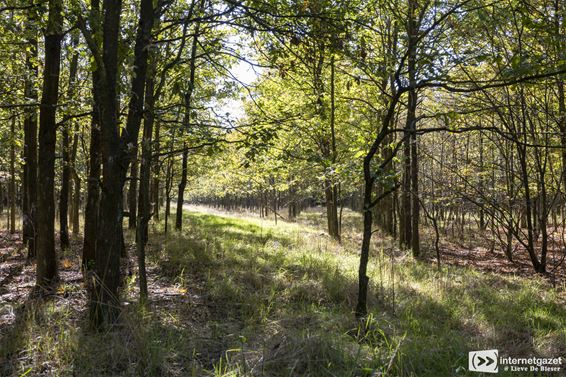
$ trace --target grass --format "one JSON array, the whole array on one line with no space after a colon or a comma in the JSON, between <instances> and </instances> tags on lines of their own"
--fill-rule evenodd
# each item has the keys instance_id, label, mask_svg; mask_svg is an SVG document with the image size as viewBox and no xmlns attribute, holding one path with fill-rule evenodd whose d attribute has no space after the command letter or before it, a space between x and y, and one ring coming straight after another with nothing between
<instances>
[{"instance_id":1,"label":"grass","mask_svg":"<svg viewBox=\"0 0 566 377\"><path fill-rule=\"evenodd\" d=\"M135 274L124 285L125 309L121 328L110 333L92 334L86 325L84 305L69 305L58 295L54 300L21 308L15 323L1 333L0 350L0 374L18 376L26 372L30 375L132 376L147 375L184 376L345 376L437 376L474 375L467 371L467 355L470 350L498 348L501 356L560 356L566 354L566 313L564 292L551 289L545 281L484 273L465 268L445 267L440 273L432 266L401 254L384 240L376 242L369 268L371 280L369 303L371 312L365 322L357 322L352 314L357 292L358 242L353 231L340 246L321 233L316 213L307 213L300 223L273 222L245 216L234 217L200 212L185 212L185 231L162 236L163 223L154 224L148 254L151 306L149 311L136 304ZM85 292L65 285L63 291L73 297ZM355 214L347 213L346 220L353 225L357 222Z\"/></svg>"}]
</instances>

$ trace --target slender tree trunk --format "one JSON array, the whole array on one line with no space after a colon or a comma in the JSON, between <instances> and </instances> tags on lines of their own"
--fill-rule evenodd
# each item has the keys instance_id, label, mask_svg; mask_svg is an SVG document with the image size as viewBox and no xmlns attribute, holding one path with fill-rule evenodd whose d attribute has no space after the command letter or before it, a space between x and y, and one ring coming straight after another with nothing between
<instances>
[{"instance_id":1,"label":"slender tree trunk","mask_svg":"<svg viewBox=\"0 0 566 377\"><path fill-rule=\"evenodd\" d=\"M400 222L399 227L400 229L399 236L400 247L404 249L408 248L412 239L411 230L412 223L411 222L411 197L410 192L411 182L410 178L411 166L411 159L410 138L405 135L405 139L403 147L403 170L400 206L400 212L399 216ZM405 132L409 132L406 126Z\"/></svg>"},{"instance_id":2,"label":"slender tree trunk","mask_svg":"<svg viewBox=\"0 0 566 377\"><path fill-rule=\"evenodd\" d=\"M23 201L23 239L28 249L28 259L35 258L36 254L37 214L37 114L36 107L32 106L25 109L24 128L24 164ZM38 76L37 59L37 40L33 37L29 42L29 49L26 49L26 77L24 87L24 94L27 99L32 102L37 102L38 94L35 85ZM33 18L28 19L28 33L35 33Z\"/></svg>"},{"instance_id":3,"label":"slender tree trunk","mask_svg":"<svg viewBox=\"0 0 566 377\"><path fill-rule=\"evenodd\" d=\"M72 232L74 236L78 235L80 227L80 214L79 216L80 208L81 182L80 178L77 172L73 168L73 190L74 188L72 207L71 220L72 218Z\"/></svg>"},{"instance_id":4,"label":"slender tree trunk","mask_svg":"<svg viewBox=\"0 0 566 377\"><path fill-rule=\"evenodd\" d=\"M172 161L169 161L167 166L165 187L166 193L165 211L164 220L165 222L164 227L164 233L167 234L168 232L170 213L171 194L172 182Z\"/></svg>"},{"instance_id":5,"label":"slender tree trunk","mask_svg":"<svg viewBox=\"0 0 566 377\"><path fill-rule=\"evenodd\" d=\"M85 209L85 215L83 247L81 266L85 274L85 280L89 289L93 289L92 284L94 280L92 274L95 268L96 242L98 234L98 224L101 177L102 151L101 112L101 99L99 98L100 86L102 82L103 67L93 64L92 70L93 80L92 92L93 100L93 104L90 133L89 158L89 170L87 184L87 195ZM100 4L99 0L91 0L91 10L90 19L92 23L92 31L95 36L100 32L100 25L98 21L100 18ZM102 48L98 44L97 49Z\"/></svg>"},{"instance_id":6,"label":"slender tree trunk","mask_svg":"<svg viewBox=\"0 0 566 377\"><path fill-rule=\"evenodd\" d=\"M184 197L184 193L186 186L187 182L188 160L188 151L184 143L184 150L182 156L182 160L181 179L178 186L177 204L176 211L176 215L175 230L182 230L182 224Z\"/></svg>"},{"instance_id":7,"label":"slender tree trunk","mask_svg":"<svg viewBox=\"0 0 566 377\"><path fill-rule=\"evenodd\" d=\"M137 147L132 153L131 167L130 172L130 179L128 193L128 204L129 216L128 227L133 230L136 226L137 210L137 203L138 175L138 164Z\"/></svg>"},{"instance_id":8,"label":"slender tree trunk","mask_svg":"<svg viewBox=\"0 0 566 377\"><path fill-rule=\"evenodd\" d=\"M192 97L195 85L194 86L196 67L196 55L198 44L198 38L200 30L200 22L195 27L195 32L192 43L189 82L189 86L184 99L185 105L184 126L186 131L189 128L192 102ZM183 206L184 202L184 192L187 184L188 164L188 152L186 144L184 144L183 158L182 163L181 179L178 188L179 188L177 201L176 216L176 223L175 227L178 231L182 229ZM201 3L201 10L204 5L204 0Z\"/></svg>"},{"instance_id":9,"label":"slender tree trunk","mask_svg":"<svg viewBox=\"0 0 566 377\"><path fill-rule=\"evenodd\" d=\"M15 127L16 119L14 115L11 120L10 135L10 174L9 191L10 213L10 233L13 234L16 232L16 177L15 161L16 157L15 148Z\"/></svg>"},{"instance_id":10,"label":"slender tree trunk","mask_svg":"<svg viewBox=\"0 0 566 377\"><path fill-rule=\"evenodd\" d=\"M338 195L337 184L335 181L335 176L325 182L325 192L327 209L328 225L329 233L331 237L340 242L341 238L338 217ZM335 130L335 111L336 107L335 102L335 58L332 54L330 64L331 71L330 84L330 90L331 94L330 103L331 107L330 112L330 149L332 165L336 165L337 161L336 135Z\"/></svg>"},{"instance_id":11,"label":"slender tree trunk","mask_svg":"<svg viewBox=\"0 0 566 377\"><path fill-rule=\"evenodd\" d=\"M145 302L148 297L147 277L145 263L145 248L148 238L148 224L151 216L150 185L152 162L152 141L154 118L154 106L155 102L154 91L154 79L155 53L151 57L151 62L148 69L148 75L145 92L145 113L142 144L140 171L139 203L137 226L137 242L136 247L137 251L140 289L140 301Z\"/></svg>"},{"instance_id":12,"label":"slender tree trunk","mask_svg":"<svg viewBox=\"0 0 566 377\"><path fill-rule=\"evenodd\" d=\"M372 200L373 180L369 167L369 161L364 169L365 185L364 196L363 229L360 261L358 275L359 280L358 285L358 299L355 312L356 318L363 318L367 313L367 297L369 278L367 275L367 267L369 259L369 254L372 232L372 210L371 206Z\"/></svg>"},{"instance_id":13,"label":"slender tree trunk","mask_svg":"<svg viewBox=\"0 0 566 377\"><path fill-rule=\"evenodd\" d=\"M54 229L55 212L54 193L54 179L56 136L56 113L59 90L62 29L62 0L49 0L49 10L48 23L45 35L45 61L42 96L40 108L39 147L39 160L38 169L39 183L41 188L38 192L37 279L36 284L41 287L47 287L55 281L57 274L57 263L55 250Z\"/></svg>"},{"instance_id":14,"label":"slender tree trunk","mask_svg":"<svg viewBox=\"0 0 566 377\"><path fill-rule=\"evenodd\" d=\"M69 243L68 220L68 213L71 179L72 177L71 150L69 130L71 129L70 124L66 123L62 125L62 148L63 164L60 195L59 202L60 243L62 249L68 249L70 245ZM78 69L78 52L75 51L72 55L69 68L69 84L67 92L67 98L70 102L73 99L75 83ZM71 39L71 46L74 50L78 44L78 35L74 33Z\"/></svg>"},{"instance_id":15,"label":"slender tree trunk","mask_svg":"<svg viewBox=\"0 0 566 377\"><path fill-rule=\"evenodd\" d=\"M76 122L75 124L72 147L71 148L71 162L70 160L72 180L71 178L72 186L72 192L73 192L71 204L71 214L72 232L74 236L78 235L80 226L79 223L80 199L81 187L81 180L78 173L76 166L76 160L78 151L79 133L79 122Z\"/></svg>"},{"instance_id":16,"label":"slender tree trunk","mask_svg":"<svg viewBox=\"0 0 566 377\"><path fill-rule=\"evenodd\" d=\"M69 150L70 146L68 127L68 125L63 125L62 138L62 148L63 164L59 205L60 243L62 249L69 249L68 219L69 186L71 177L70 156Z\"/></svg>"},{"instance_id":17,"label":"slender tree trunk","mask_svg":"<svg viewBox=\"0 0 566 377\"><path fill-rule=\"evenodd\" d=\"M405 220L411 220L411 230L406 242L410 242L413 256L416 258L420 256L420 234L419 230L420 210L420 206L418 182L418 153L416 128L416 112L418 100L416 89L410 89L409 94L407 113L407 128L410 132L410 179L411 209L410 218ZM409 36L408 41L408 66L409 82L411 86L416 85L416 69L418 28L416 16L417 16L417 3L413 0L409 0L409 15L407 32Z\"/></svg>"},{"instance_id":18,"label":"slender tree trunk","mask_svg":"<svg viewBox=\"0 0 566 377\"><path fill-rule=\"evenodd\" d=\"M159 203L160 171L160 166L159 157L155 156L152 162L152 176L151 191L150 195L153 206L153 215L157 219L159 219L160 206ZM159 152L160 146L160 130L161 126L160 122L157 122L154 127L155 129L153 145L152 149Z\"/></svg>"},{"instance_id":19,"label":"slender tree trunk","mask_svg":"<svg viewBox=\"0 0 566 377\"><path fill-rule=\"evenodd\" d=\"M98 212L100 192L101 156L101 138L100 125L98 119L98 111L93 111L90 134L89 159L89 172L87 184L87 196L84 215L85 219L84 228L84 236L82 262L82 266L83 270L88 270L93 269L94 265L98 224Z\"/></svg>"}]
</instances>

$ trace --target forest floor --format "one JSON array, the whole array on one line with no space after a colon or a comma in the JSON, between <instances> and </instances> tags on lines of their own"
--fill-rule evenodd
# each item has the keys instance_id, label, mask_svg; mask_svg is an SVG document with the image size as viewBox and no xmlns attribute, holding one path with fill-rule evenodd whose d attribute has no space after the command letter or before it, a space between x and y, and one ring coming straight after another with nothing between
<instances>
[{"instance_id":1,"label":"forest floor","mask_svg":"<svg viewBox=\"0 0 566 377\"><path fill-rule=\"evenodd\" d=\"M28 297L35 281L34 264L27 264L19 237L0 232L0 376L7 376L340 376L435 376L474 375L467 370L468 351L498 348L501 356L537 356L556 357L566 355L566 293L563 281L559 283L522 271L521 262L501 273L491 268L502 260L497 253L462 251L460 247L446 246L445 264L439 272L432 257L418 262L397 249L390 240L377 236L369 268L370 281L369 316L364 323L357 322L352 313L356 300L359 251L359 217L346 211L344 221L344 242L340 245L329 239L323 231L323 216L317 211L304 212L296 223L263 219L247 214L228 214L192 205L185 213L185 230L163 235L163 222L154 224L148 247L149 308L137 304L138 293L135 267L126 276L122 289L124 309L119 328L103 333L92 333L86 318L86 294L79 269L80 238L75 239L71 248L60 255L60 283L55 294L41 301ZM134 262L134 249L130 246L131 266Z\"/></svg>"}]
</instances>

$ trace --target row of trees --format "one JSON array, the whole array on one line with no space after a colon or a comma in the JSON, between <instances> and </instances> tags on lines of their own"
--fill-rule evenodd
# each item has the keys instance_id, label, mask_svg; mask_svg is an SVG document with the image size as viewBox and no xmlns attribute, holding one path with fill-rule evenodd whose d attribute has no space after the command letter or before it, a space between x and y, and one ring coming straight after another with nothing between
<instances>
[{"instance_id":1,"label":"row of trees","mask_svg":"<svg viewBox=\"0 0 566 377\"><path fill-rule=\"evenodd\" d=\"M426 221L435 231L434 247L440 259L439 238L451 230L454 239L465 237L464 229L481 233L510 260L525 252L536 272L548 273L548 253L553 252L552 270L559 268L564 258L564 138L566 114L564 100L564 4L557 1L506 1L494 3L475 1L426 2L412 0L389 2L359 2L337 5L330 2L308 2L296 13L306 17L280 23L281 33L268 32L261 36L260 64L272 67L259 78L252 102L248 101L246 122L254 125L256 134L244 157L238 155L239 147L228 151L218 170L195 194L197 201L259 205L272 201L274 208L287 205L292 219L293 203L309 198L326 206L329 235L340 241L340 205L358 207L352 198L360 198L364 220L357 315L366 314L367 272L371 240L376 226L398 239L401 248L411 250L415 258L422 256L421 221ZM253 164L245 160L256 157Z\"/></svg>"}]
</instances>

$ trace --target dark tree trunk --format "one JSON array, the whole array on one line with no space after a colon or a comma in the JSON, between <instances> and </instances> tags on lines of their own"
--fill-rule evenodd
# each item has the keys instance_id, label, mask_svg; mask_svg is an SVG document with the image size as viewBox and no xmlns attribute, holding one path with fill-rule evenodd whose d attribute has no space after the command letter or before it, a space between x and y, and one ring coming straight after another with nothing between
<instances>
[{"instance_id":1,"label":"dark tree trunk","mask_svg":"<svg viewBox=\"0 0 566 377\"><path fill-rule=\"evenodd\" d=\"M69 130L71 129L70 124L66 123L62 127L62 147L63 165L61 183L61 188L59 202L60 243L62 249L69 249L68 214L71 180L72 176L71 150ZM75 82L78 69L78 52L75 51L72 56L69 68L69 84L67 94L67 100L72 101L74 93ZM78 44L78 36L76 33L72 35L71 46L74 50Z\"/></svg>"},{"instance_id":2,"label":"dark tree trunk","mask_svg":"<svg viewBox=\"0 0 566 377\"><path fill-rule=\"evenodd\" d=\"M90 134L89 157L89 169L87 185L87 195L85 209L84 238L83 243L83 250L81 266L85 274L85 278L88 288L92 289L92 280L90 272L95 269L96 241L98 234L98 226L101 177L102 153L102 141L100 105L101 101L99 97L100 87L102 80L102 67L95 64L93 67L93 85L92 89L93 103ZM92 23L92 32L95 34L100 32L99 16L100 8L99 0L91 0L91 10L90 19ZM101 45L97 45L97 50Z\"/></svg>"},{"instance_id":3,"label":"dark tree trunk","mask_svg":"<svg viewBox=\"0 0 566 377\"><path fill-rule=\"evenodd\" d=\"M83 270L91 270L94 266L98 220L98 212L100 193L101 157L101 138L100 125L98 119L98 111L93 111L90 134L89 159L89 174L87 184L87 196L85 208L84 239L83 245L82 266Z\"/></svg>"},{"instance_id":4,"label":"dark tree trunk","mask_svg":"<svg viewBox=\"0 0 566 377\"><path fill-rule=\"evenodd\" d=\"M337 198L337 187L334 183L329 180L325 180L325 194L326 206L327 220L328 232L331 237L338 241L340 241L339 225L338 221Z\"/></svg>"},{"instance_id":5,"label":"dark tree trunk","mask_svg":"<svg viewBox=\"0 0 566 377\"><path fill-rule=\"evenodd\" d=\"M99 91L101 120L103 124L102 133L102 152L103 174L101 196L99 207L99 218L95 265L96 279L91 293L90 318L92 323L98 327L115 323L120 311L118 288L120 281L120 258L122 247L122 194L129 162L131 158L131 149L136 147L140 124L142 119L148 60L148 49L153 21L153 2L149 0L142 1L134 51L134 68L126 127L120 135L118 131L117 81L118 67L118 43L120 28L121 0L104 0L103 59L105 66L105 81L95 86Z\"/></svg>"},{"instance_id":6,"label":"dark tree trunk","mask_svg":"<svg viewBox=\"0 0 566 377\"><path fill-rule=\"evenodd\" d=\"M173 184L173 159L168 159L165 180L165 193L166 199L165 206L164 223L165 221L164 228L164 233L166 234L168 233L170 213L171 195L172 188ZM169 150L173 151L174 146L173 142L173 138L174 134L173 133L170 143Z\"/></svg>"},{"instance_id":7,"label":"dark tree trunk","mask_svg":"<svg viewBox=\"0 0 566 377\"><path fill-rule=\"evenodd\" d=\"M130 179L128 191L128 208L129 216L128 227L133 230L136 226L137 210L137 201L138 179L138 162L137 149L136 147L132 154L131 166L130 173Z\"/></svg>"},{"instance_id":8,"label":"dark tree trunk","mask_svg":"<svg viewBox=\"0 0 566 377\"><path fill-rule=\"evenodd\" d=\"M176 214L175 229L180 230L182 229L182 225L184 197L184 193L186 186L187 182L188 162L188 149L186 149L186 145L184 145L184 150L182 156L182 161L181 178L178 187Z\"/></svg>"},{"instance_id":9,"label":"dark tree trunk","mask_svg":"<svg viewBox=\"0 0 566 377\"><path fill-rule=\"evenodd\" d=\"M372 211L371 204L372 200L373 180L369 168L369 161L364 171L365 181L363 223L363 230L360 260L358 275L359 280L358 295L358 299L355 314L357 318L364 317L367 313L367 295L369 279L367 275L367 267L369 259L369 254L372 231Z\"/></svg>"},{"instance_id":10,"label":"dark tree trunk","mask_svg":"<svg viewBox=\"0 0 566 377\"><path fill-rule=\"evenodd\" d=\"M16 176L15 162L16 158L15 147L15 126L16 120L15 116L11 119L10 134L10 172L9 191L10 213L10 233L13 234L16 232Z\"/></svg>"},{"instance_id":11,"label":"dark tree trunk","mask_svg":"<svg viewBox=\"0 0 566 377\"><path fill-rule=\"evenodd\" d=\"M411 187L410 173L411 169L411 156L410 139L408 135L404 135L403 156L403 171L401 191L399 221L400 219L399 230L399 241L401 249L405 249L409 247L412 238L411 229L412 224L411 221L411 195L410 191ZM405 133L409 132L409 130L406 126Z\"/></svg>"},{"instance_id":12,"label":"dark tree trunk","mask_svg":"<svg viewBox=\"0 0 566 377\"><path fill-rule=\"evenodd\" d=\"M55 212L54 193L54 179L56 136L56 113L59 90L60 62L61 58L62 21L62 0L49 0L49 8L48 25L45 35L45 61L42 96L40 108L39 153L38 173L40 190L38 190L37 245L37 279L36 284L41 287L47 287L53 283L57 275L57 263L55 250L54 229Z\"/></svg>"},{"instance_id":13,"label":"dark tree trunk","mask_svg":"<svg viewBox=\"0 0 566 377\"><path fill-rule=\"evenodd\" d=\"M139 275L140 295L140 299L142 302L146 301L148 296L147 279L145 264L145 247L148 237L148 224L151 215L150 190L151 166L152 144L152 140L154 117L154 80L152 74L153 70L150 70L150 74L147 81L146 90L146 110L144 122L140 170L139 205L137 232L137 251Z\"/></svg>"},{"instance_id":14,"label":"dark tree trunk","mask_svg":"<svg viewBox=\"0 0 566 377\"><path fill-rule=\"evenodd\" d=\"M72 232L74 236L78 235L80 227L80 222L79 218L80 206L81 184L80 178L77 172L73 170L73 191L72 211L71 215L72 227Z\"/></svg>"},{"instance_id":15,"label":"dark tree trunk","mask_svg":"<svg viewBox=\"0 0 566 377\"><path fill-rule=\"evenodd\" d=\"M28 258L32 259L36 257L37 211L37 112L35 107L32 106L25 109L24 126L24 164L23 201L23 239L28 249ZM35 88L35 84L38 74L37 63L37 40L33 37L29 42L29 48L26 52L26 69L27 73L25 82L24 93L25 97L32 102L37 102L38 94ZM32 19L28 21L29 28L28 33L34 33Z\"/></svg>"},{"instance_id":16,"label":"dark tree trunk","mask_svg":"<svg viewBox=\"0 0 566 377\"><path fill-rule=\"evenodd\" d=\"M197 23L192 43L191 52L189 86L184 99L185 110L184 121L184 127L186 131L189 128L190 122L192 99L194 88L196 65L196 55L198 44L198 39L200 27L200 23ZM183 208L184 200L184 192L187 184L188 164L188 152L186 144L184 144L183 158L182 163L181 179L178 188L179 188L177 201L176 216L176 223L175 227L177 231L182 229ZM204 5L204 1L201 1L201 10Z\"/></svg>"},{"instance_id":17,"label":"dark tree trunk","mask_svg":"<svg viewBox=\"0 0 566 377\"><path fill-rule=\"evenodd\" d=\"M416 113L418 98L416 89L411 89L409 93L407 113L407 128L410 132L410 182L410 186L411 206L410 217L405 217L405 221L411 221L410 228L410 233L407 233L407 242L410 242L413 256L416 258L420 256L420 235L419 231L420 209L418 182L418 164L416 124ZM417 44L418 40L417 4L415 0L409 0L409 14L407 30L409 36L408 41L408 68L409 82L411 86L416 85Z\"/></svg>"},{"instance_id":18,"label":"dark tree trunk","mask_svg":"<svg viewBox=\"0 0 566 377\"><path fill-rule=\"evenodd\" d=\"M79 221L80 202L81 184L81 180L78 174L76 163L77 155L78 151L79 133L79 124L77 121L75 124L72 147L71 152L72 190L73 192L71 204L71 215L72 231L73 235L78 235L80 226Z\"/></svg>"},{"instance_id":19,"label":"dark tree trunk","mask_svg":"<svg viewBox=\"0 0 566 377\"><path fill-rule=\"evenodd\" d=\"M68 125L64 125L62 132L62 148L63 164L59 202L60 245L62 249L69 249L68 217L69 187L71 177L70 156L69 150L70 144L69 138Z\"/></svg>"},{"instance_id":20,"label":"dark tree trunk","mask_svg":"<svg viewBox=\"0 0 566 377\"><path fill-rule=\"evenodd\" d=\"M160 167L159 156L154 156L152 163L152 178L151 187L150 200L153 205L153 215L157 219L159 219L160 205L159 206L160 171ZM155 129L153 145L152 149L158 151L159 151L160 147L160 122L155 123Z\"/></svg>"},{"instance_id":21,"label":"dark tree trunk","mask_svg":"<svg viewBox=\"0 0 566 377\"><path fill-rule=\"evenodd\" d=\"M327 208L328 228L330 236L340 242L341 239L339 222L338 217L338 188L334 178L332 178L326 181L325 190L326 202ZM333 165L335 165L337 161L336 134L335 131L335 58L333 54L331 57L331 67L330 88L331 92L330 131L331 160Z\"/></svg>"},{"instance_id":22,"label":"dark tree trunk","mask_svg":"<svg viewBox=\"0 0 566 377\"><path fill-rule=\"evenodd\" d=\"M96 234L94 270L90 292L90 302L89 315L91 322L97 329L116 322L119 314L120 303L118 296L118 290L120 269L122 202L122 189L129 155L122 156L120 152L120 137L118 131L118 107L117 86L118 64L118 47L122 1L104 0L103 5L104 13L102 31L102 56L99 57L104 64L98 75L93 75L93 87L96 93L94 96L96 109L101 130L101 161L103 168L103 176L101 182ZM91 46L93 54L99 51Z\"/></svg>"}]
</instances>

